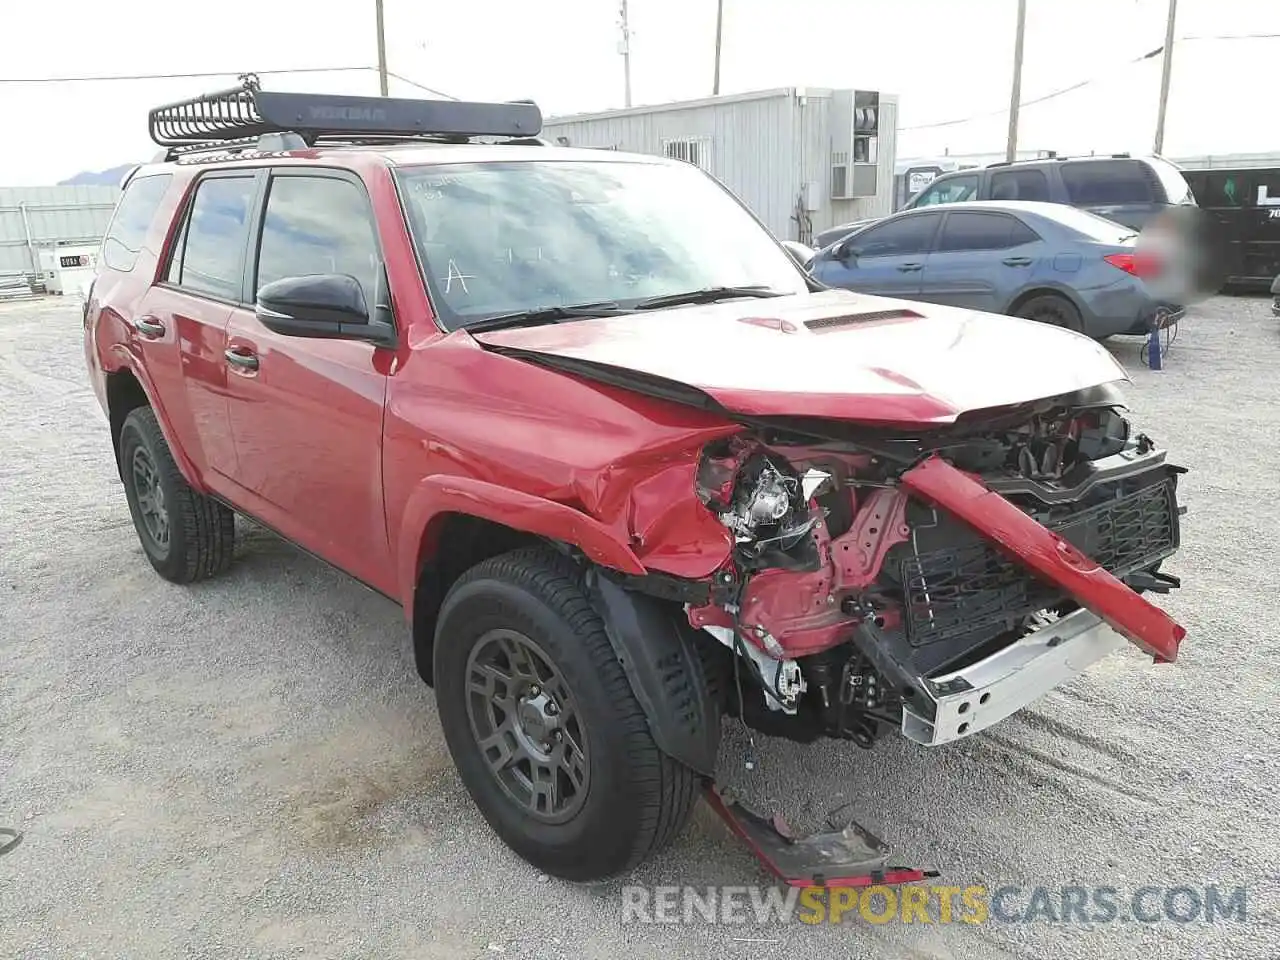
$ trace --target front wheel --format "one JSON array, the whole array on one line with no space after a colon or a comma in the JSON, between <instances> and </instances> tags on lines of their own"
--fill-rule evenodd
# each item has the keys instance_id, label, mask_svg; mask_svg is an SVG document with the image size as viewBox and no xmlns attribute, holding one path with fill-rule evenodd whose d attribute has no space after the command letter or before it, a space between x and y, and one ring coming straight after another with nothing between
<instances>
[{"instance_id":1,"label":"front wheel","mask_svg":"<svg viewBox=\"0 0 1280 960\"><path fill-rule=\"evenodd\" d=\"M468 571L449 591L439 617L435 645L435 685L442 729L461 778L486 820L509 847L543 872L572 881L595 881L623 873L666 844L685 823L697 797L698 775L657 749L642 710L583 586L581 572L570 560L550 550L528 548L493 558Z\"/></svg>"}]
</instances>

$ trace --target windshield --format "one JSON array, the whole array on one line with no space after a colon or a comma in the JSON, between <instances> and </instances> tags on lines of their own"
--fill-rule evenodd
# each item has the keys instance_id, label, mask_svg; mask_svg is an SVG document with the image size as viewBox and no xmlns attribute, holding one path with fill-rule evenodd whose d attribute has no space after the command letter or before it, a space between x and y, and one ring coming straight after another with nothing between
<instances>
[{"instance_id":1,"label":"windshield","mask_svg":"<svg viewBox=\"0 0 1280 960\"><path fill-rule=\"evenodd\" d=\"M784 293L807 292L805 276L775 239L725 190L695 167L684 164L589 161L502 162L411 167L398 170L402 197L427 284L442 325L451 330L495 316L553 306L613 302L624 308L643 299L717 287L759 286Z\"/></svg>"}]
</instances>

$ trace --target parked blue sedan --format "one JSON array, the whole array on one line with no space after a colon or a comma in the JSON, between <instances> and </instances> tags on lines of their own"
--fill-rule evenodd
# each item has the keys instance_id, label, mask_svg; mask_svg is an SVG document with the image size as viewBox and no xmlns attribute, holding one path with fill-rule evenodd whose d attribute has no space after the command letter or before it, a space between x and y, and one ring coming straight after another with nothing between
<instances>
[{"instance_id":1,"label":"parked blue sedan","mask_svg":"<svg viewBox=\"0 0 1280 960\"><path fill-rule=\"evenodd\" d=\"M1069 328L1099 339L1118 334L1144 334L1154 317L1174 318L1183 311L1179 306L1159 301L1142 280L1160 266L1135 248L1135 231L1077 208L1041 202L991 201L954 203L940 207L904 211L861 228L816 254L808 268L821 283L871 294L937 303L1028 318Z\"/></svg>"}]
</instances>

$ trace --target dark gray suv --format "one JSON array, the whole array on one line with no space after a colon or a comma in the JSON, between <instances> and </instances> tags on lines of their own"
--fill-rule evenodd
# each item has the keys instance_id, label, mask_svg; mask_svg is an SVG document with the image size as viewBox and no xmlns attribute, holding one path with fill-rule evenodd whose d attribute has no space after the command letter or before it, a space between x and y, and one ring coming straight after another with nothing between
<instances>
[{"instance_id":1,"label":"dark gray suv","mask_svg":"<svg viewBox=\"0 0 1280 960\"><path fill-rule=\"evenodd\" d=\"M1170 207L1197 203L1179 168L1163 158L1117 155L1103 157L1061 158L993 164L985 168L952 172L939 176L905 205L904 209L966 201L1009 200L1045 201L1078 207L1139 231L1156 214ZM868 221L859 221L832 227L816 236L815 245L822 249Z\"/></svg>"}]
</instances>

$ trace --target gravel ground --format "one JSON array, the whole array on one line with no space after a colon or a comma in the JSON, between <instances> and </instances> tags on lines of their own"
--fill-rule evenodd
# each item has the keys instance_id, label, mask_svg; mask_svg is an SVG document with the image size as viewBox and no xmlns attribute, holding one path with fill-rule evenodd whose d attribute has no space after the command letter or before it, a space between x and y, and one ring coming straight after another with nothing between
<instances>
[{"instance_id":1,"label":"gravel ground","mask_svg":"<svg viewBox=\"0 0 1280 960\"><path fill-rule=\"evenodd\" d=\"M85 381L78 304L54 300L0 305L0 824L24 831L24 843L0 860L0 955L26 957L743 957L1038 958L1276 956L1278 718L1275 680L1280 456L1280 328L1263 300L1213 299L1186 321L1164 372L1145 370L1132 339L1111 347L1136 379L1130 395L1139 423L1186 464L1184 546L1170 567L1186 585L1165 603L1190 632L1178 663L1159 667L1128 650L989 733L935 752L893 738L869 752L834 742L806 748L758 737L759 770L744 771L745 734L730 721L721 768L758 803L785 804L803 824L850 800L862 821L912 863L944 870L944 883L1022 886L1111 885L1125 894L1142 885L1249 885L1248 922L930 925L623 925L619 884L575 887L541 877L497 842L464 793L444 746L431 693L415 678L399 609L280 541L245 524L234 569L220 580L185 589L161 582L142 557L114 471L106 423ZM631 879L648 884L762 884L763 874L704 807L682 837Z\"/></svg>"}]
</instances>

